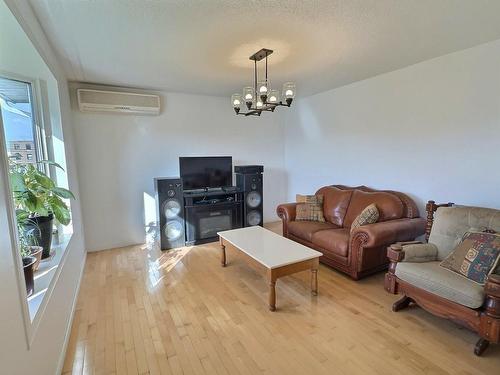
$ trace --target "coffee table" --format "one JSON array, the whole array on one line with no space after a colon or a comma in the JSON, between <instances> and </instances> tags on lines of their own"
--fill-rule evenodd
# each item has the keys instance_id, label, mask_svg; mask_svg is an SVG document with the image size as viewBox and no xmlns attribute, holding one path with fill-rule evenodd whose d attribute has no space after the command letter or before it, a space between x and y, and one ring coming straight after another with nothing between
<instances>
[{"instance_id":1,"label":"coffee table","mask_svg":"<svg viewBox=\"0 0 500 375\"><path fill-rule=\"evenodd\" d=\"M317 274L321 253L270 231L259 226L248 227L218 232L221 249L221 266L226 267L226 247L230 246L245 255L246 260L261 269L265 270L269 284L269 308L272 312L276 310L276 296L275 285L278 278L309 269L311 270L311 289L313 295L317 295L318 287Z\"/></svg>"}]
</instances>

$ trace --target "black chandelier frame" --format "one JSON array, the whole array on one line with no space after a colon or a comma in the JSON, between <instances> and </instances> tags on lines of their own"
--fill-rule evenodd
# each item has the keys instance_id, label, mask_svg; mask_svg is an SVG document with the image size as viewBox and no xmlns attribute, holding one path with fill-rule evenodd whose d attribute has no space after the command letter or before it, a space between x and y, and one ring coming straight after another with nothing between
<instances>
[{"instance_id":1,"label":"black chandelier frame","mask_svg":"<svg viewBox=\"0 0 500 375\"><path fill-rule=\"evenodd\" d=\"M252 107L253 101L246 101L245 103L248 110L247 112L242 112L238 106L234 108L236 115L253 116L260 116L262 112L268 112L266 111L274 112L277 106L281 106L290 107L294 98L286 98L285 102L281 101L274 103L267 102L268 94L264 94L259 96L263 104L262 108ZM249 57L249 59L254 61L254 91L257 96L257 87L258 77L257 62L265 58L265 78L266 84L268 81L268 56L272 54L273 50L263 48ZM257 103L257 100L254 101Z\"/></svg>"}]
</instances>

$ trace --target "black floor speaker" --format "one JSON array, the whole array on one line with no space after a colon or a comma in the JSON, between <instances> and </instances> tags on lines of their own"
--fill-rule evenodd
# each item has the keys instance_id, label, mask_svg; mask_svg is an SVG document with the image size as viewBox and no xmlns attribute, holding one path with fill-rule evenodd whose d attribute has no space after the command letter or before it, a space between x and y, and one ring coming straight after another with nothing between
<instances>
[{"instance_id":1,"label":"black floor speaker","mask_svg":"<svg viewBox=\"0 0 500 375\"><path fill-rule=\"evenodd\" d=\"M258 225L263 226L263 166L235 166L236 178L236 183L237 187L243 190L244 197L243 210L243 218L242 222L245 227Z\"/></svg>"},{"instance_id":2,"label":"black floor speaker","mask_svg":"<svg viewBox=\"0 0 500 375\"><path fill-rule=\"evenodd\" d=\"M159 224L160 240L160 246L162 250L185 246L185 235L184 214L183 193L182 180L179 178L155 178L155 187L157 211L157 215Z\"/></svg>"}]
</instances>

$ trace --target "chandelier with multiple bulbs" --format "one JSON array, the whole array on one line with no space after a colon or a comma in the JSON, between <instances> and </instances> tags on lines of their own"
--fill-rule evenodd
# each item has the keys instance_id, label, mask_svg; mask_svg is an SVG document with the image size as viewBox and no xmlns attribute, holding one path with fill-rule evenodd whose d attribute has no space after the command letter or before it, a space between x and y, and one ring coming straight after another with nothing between
<instances>
[{"instance_id":1,"label":"chandelier with multiple bulbs","mask_svg":"<svg viewBox=\"0 0 500 375\"><path fill-rule=\"evenodd\" d=\"M254 87L248 86L243 88L243 94L233 94L231 97L231 102L236 114L239 115L249 116L251 115L260 116L263 111L269 111L273 112L279 106L283 106L290 107L296 92L295 85L292 81L284 83L282 89L282 96L284 103L280 98L280 91L276 89L271 89L268 77L268 56L273 53L273 50L263 48L249 57L249 59L254 61ZM258 80L257 63L263 59L265 59L265 80ZM244 104L247 108L247 112L241 112L241 108Z\"/></svg>"}]
</instances>

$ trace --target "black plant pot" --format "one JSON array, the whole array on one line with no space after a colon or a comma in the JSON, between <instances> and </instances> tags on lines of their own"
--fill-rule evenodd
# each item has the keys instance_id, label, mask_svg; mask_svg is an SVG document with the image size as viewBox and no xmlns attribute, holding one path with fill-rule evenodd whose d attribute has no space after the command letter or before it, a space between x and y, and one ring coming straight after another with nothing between
<instances>
[{"instance_id":1,"label":"black plant pot","mask_svg":"<svg viewBox=\"0 0 500 375\"><path fill-rule=\"evenodd\" d=\"M33 267L36 261L36 258L32 256L30 256L22 258L23 264L25 282L27 295L28 297L32 295L34 291L34 274Z\"/></svg>"},{"instance_id":2,"label":"black plant pot","mask_svg":"<svg viewBox=\"0 0 500 375\"><path fill-rule=\"evenodd\" d=\"M30 219L33 223L32 225L28 224L26 227L27 230L32 230L34 227L33 234L37 242L32 245L37 245L43 247L42 259L48 258L50 255L52 237L53 221L53 215L51 214L48 216L38 216Z\"/></svg>"}]
</instances>

